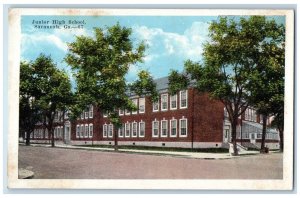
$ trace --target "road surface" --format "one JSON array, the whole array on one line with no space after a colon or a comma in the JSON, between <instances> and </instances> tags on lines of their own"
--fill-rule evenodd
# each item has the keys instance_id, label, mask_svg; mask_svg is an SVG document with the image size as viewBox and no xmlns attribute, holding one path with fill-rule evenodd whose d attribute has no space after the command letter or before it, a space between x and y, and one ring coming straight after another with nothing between
<instances>
[{"instance_id":1,"label":"road surface","mask_svg":"<svg viewBox=\"0 0 300 198\"><path fill-rule=\"evenodd\" d=\"M127 153L121 153L100 151L41 147L23 146L19 145L19 168L25 168L34 172L34 179L282 179L283 174L282 153L275 153L263 155L252 155L229 159L216 160L196 159L177 157Z\"/></svg>"}]
</instances>

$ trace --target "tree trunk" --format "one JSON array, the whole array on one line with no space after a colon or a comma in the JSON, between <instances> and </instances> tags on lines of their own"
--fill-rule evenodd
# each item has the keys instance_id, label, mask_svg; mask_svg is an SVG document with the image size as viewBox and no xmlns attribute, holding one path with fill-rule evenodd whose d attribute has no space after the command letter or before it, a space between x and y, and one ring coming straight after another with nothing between
<instances>
[{"instance_id":1,"label":"tree trunk","mask_svg":"<svg viewBox=\"0 0 300 198\"><path fill-rule=\"evenodd\" d=\"M48 132L49 131L51 135L51 147L55 147L54 131L53 127L53 123L51 121L51 124L49 120L48 124L49 124Z\"/></svg>"},{"instance_id":2,"label":"tree trunk","mask_svg":"<svg viewBox=\"0 0 300 198\"><path fill-rule=\"evenodd\" d=\"M54 133L54 130L51 129L50 132L51 130L51 147L55 147Z\"/></svg>"},{"instance_id":3,"label":"tree trunk","mask_svg":"<svg viewBox=\"0 0 300 198\"><path fill-rule=\"evenodd\" d=\"M27 132L26 135L26 145L29 146L30 144L30 132Z\"/></svg>"},{"instance_id":4,"label":"tree trunk","mask_svg":"<svg viewBox=\"0 0 300 198\"><path fill-rule=\"evenodd\" d=\"M266 153L265 146L266 129L267 117L266 115L262 115L263 119L263 124L262 135L261 144L261 148L260 153Z\"/></svg>"},{"instance_id":5,"label":"tree trunk","mask_svg":"<svg viewBox=\"0 0 300 198\"><path fill-rule=\"evenodd\" d=\"M284 138L283 129L279 129L280 144L280 151L283 152L284 150Z\"/></svg>"},{"instance_id":6,"label":"tree trunk","mask_svg":"<svg viewBox=\"0 0 300 198\"><path fill-rule=\"evenodd\" d=\"M114 127L115 132L114 137L114 150L117 151L118 151L118 129L115 125Z\"/></svg>"},{"instance_id":7,"label":"tree trunk","mask_svg":"<svg viewBox=\"0 0 300 198\"><path fill-rule=\"evenodd\" d=\"M231 141L233 145L233 149L234 151L233 155L236 156L238 155L237 145L236 138L236 128L237 122L235 118L231 123L232 127L231 125L232 130L231 137Z\"/></svg>"}]
</instances>

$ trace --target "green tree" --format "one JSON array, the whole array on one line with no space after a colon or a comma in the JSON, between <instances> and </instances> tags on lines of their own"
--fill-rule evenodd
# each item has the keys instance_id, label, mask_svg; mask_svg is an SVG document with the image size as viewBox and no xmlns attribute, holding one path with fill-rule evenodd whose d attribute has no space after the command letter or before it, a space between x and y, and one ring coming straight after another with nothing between
<instances>
[{"instance_id":1,"label":"green tree","mask_svg":"<svg viewBox=\"0 0 300 198\"><path fill-rule=\"evenodd\" d=\"M33 74L34 71L30 63L22 62L20 64L20 81L19 104L19 136L25 138L26 140L26 145L30 145L30 135L34 130L36 126L36 125L41 119L40 109L36 100L39 96L40 95L36 87Z\"/></svg>"},{"instance_id":2,"label":"green tree","mask_svg":"<svg viewBox=\"0 0 300 198\"><path fill-rule=\"evenodd\" d=\"M257 72L259 62L258 59L267 58L264 53L263 49L271 46L268 44L275 42L275 35L282 34L277 25L273 20L268 20L264 17L258 16L251 16L246 18L242 17L238 19L233 18L221 17L218 20L211 23L209 29L209 34L210 40L204 46L203 59L202 63L196 63L189 60L185 62L185 74L181 74L175 71L171 72L169 79L171 84L176 82L177 85L173 86L176 89L191 85L201 92L208 92L211 98L220 100L224 105L228 113L231 126L231 134L234 151L234 155L237 155L236 128L239 117L242 115L249 105L253 105L251 85L255 79L251 77L254 72ZM177 78L181 83L178 83Z\"/></svg>"},{"instance_id":3,"label":"green tree","mask_svg":"<svg viewBox=\"0 0 300 198\"><path fill-rule=\"evenodd\" d=\"M118 134L117 132L121 125L120 118L118 112L119 109L135 110L137 108L132 102L128 95L129 87L125 77L129 70L130 66L138 62L142 62L142 58L144 55L145 45L141 43L134 45L130 37L132 32L131 28L122 27L118 24L111 27L106 27L105 29L97 28L94 29L95 37L83 36L78 36L74 42L68 44L69 52L65 58L65 60L72 68L75 72L75 78L77 83L76 92L77 101L75 106L72 110L75 116L88 104L92 104L98 107L102 113L109 112L108 116L114 127L114 132L115 150L118 150L117 139Z\"/></svg>"},{"instance_id":4,"label":"green tree","mask_svg":"<svg viewBox=\"0 0 300 198\"><path fill-rule=\"evenodd\" d=\"M249 74L248 78L251 83L247 89L251 91L251 96L250 101L255 108L256 108L258 113L262 115L263 121L263 125L261 147L261 153L265 152L265 140L266 134L267 118L274 115L279 114L283 111L284 95L284 81L285 47L285 29L283 25L278 25L274 20L270 21L266 21L265 17L259 17L256 22L262 27L264 31L260 31L261 36L259 37L265 38L260 41L258 48L253 48L251 53L254 64L255 62L255 67L254 71ZM249 29L253 28L250 25Z\"/></svg>"},{"instance_id":5,"label":"green tree","mask_svg":"<svg viewBox=\"0 0 300 198\"><path fill-rule=\"evenodd\" d=\"M51 146L53 147L55 146L54 137L54 124L55 114L59 111L65 112L68 107L72 104L73 100L70 81L68 75L63 71L59 70L52 60L50 56L46 56L42 54L31 64L33 71L32 75L34 79L34 85L39 95L35 100L38 104L40 111L42 115L45 119L44 123L50 134L51 140Z\"/></svg>"}]
</instances>

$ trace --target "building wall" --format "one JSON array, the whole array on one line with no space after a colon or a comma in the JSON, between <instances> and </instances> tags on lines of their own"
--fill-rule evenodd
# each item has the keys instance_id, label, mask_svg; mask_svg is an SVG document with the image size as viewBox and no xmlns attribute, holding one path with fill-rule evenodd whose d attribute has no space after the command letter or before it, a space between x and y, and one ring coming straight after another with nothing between
<instances>
[{"instance_id":1,"label":"building wall","mask_svg":"<svg viewBox=\"0 0 300 198\"><path fill-rule=\"evenodd\" d=\"M224 105L219 101L211 99L207 94L201 94L191 87L187 92L187 108L180 108L180 94L177 93L177 109L171 109L170 95L168 95L168 101L167 110L162 110L161 105L161 97L159 101L159 111L153 111L153 104L147 96L145 99L145 110L142 114L138 109L136 114L131 113L128 115L120 115L123 124L130 123L131 128L134 121L138 126L140 122L145 122L145 133L144 137L139 137L139 129L135 138L132 135L132 131L131 129L129 138L124 135L125 131L123 131L123 137L118 137L118 144L122 145L126 144L133 145L156 146L175 147L192 147L196 148L219 147L231 138L224 139L224 132L223 128L227 121L224 117ZM104 124L111 124L108 118L103 116L101 110L95 107L93 109L93 115L86 115L84 113L82 118L81 116L76 120L71 122L70 144L114 144L114 140L116 129L113 130L113 137L103 137L103 128ZM78 136L76 132L78 126L85 128L87 124L89 131L91 124L93 129L93 134L82 137L82 135ZM180 134L180 119L187 119L187 136L181 136ZM171 125L170 120L177 119L177 131L176 136L170 136L170 130ZM154 120L159 121L159 132L158 137L152 137L153 129L152 124ZM162 137L161 129L162 120L167 120L167 135ZM48 137L31 138L34 140L46 140L51 137L48 131ZM63 127L64 123L68 122L68 118L54 125ZM267 141L273 149L273 144L278 144L278 141L271 142ZM168 90L160 90L160 94L166 94ZM249 138L243 138L243 142L250 141ZM255 122L255 116L252 116L252 121ZM63 140L63 136L62 138L54 138L57 140ZM241 115L244 120L246 115ZM259 139L257 138L256 142L259 143ZM237 138L238 143L240 138Z\"/></svg>"},{"instance_id":2,"label":"building wall","mask_svg":"<svg viewBox=\"0 0 300 198\"><path fill-rule=\"evenodd\" d=\"M200 94L195 90L193 90L194 98L193 119L194 137L194 141L205 142L223 142L223 133L224 113L224 105L219 101L213 100L208 97L208 94Z\"/></svg>"},{"instance_id":3,"label":"building wall","mask_svg":"<svg viewBox=\"0 0 300 198\"><path fill-rule=\"evenodd\" d=\"M122 123L130 123L130 127L132 127L132 123L136 121L137 125L142 121L145 122L145 136L140 138L138 133L136 137L132 137L132 132L130 137L118 137L119 144L127 142L137 142L141 141L146 142L172 142L173 146L177 143L179 147L181 142L217 142L219 143L223 141L223 105L218 101L210 99L207 94L199 95L194 89L190 89L187 91L188 99L187 108L180 108L180 94L177 95L177 109L171 109L170 95L168 95L168 110L164 111L161 108L161 99L159 102L159 111L154 112L152 103L148 97L145 98L145 112L141 114L138 110L136 114L125 115L121 115ZM80 141L91 141L91 138L76 138L76 127L77 125L93 123L94 129L94 136L93 141L107 141L109 142L114 141L114 137L103 137L103 124L111 124L107 117L103 117L101 111L94 110L94 115L93 119L80 119L72 123L72 134L71 139L73 142ZM187 137L180 136L180 119L187 119ZM170 120L174 119L177 119L177 134L173 138L170 134ZM153 137L152 132L152 122L155 120L159 122L159 133L158 137ZM161 120L167 120L167 136L163 137L161 133ZM162 90L160 94L166 94L168 90ZM114 135L116 131L114 128Z\"/></svg>"}]
</instances>

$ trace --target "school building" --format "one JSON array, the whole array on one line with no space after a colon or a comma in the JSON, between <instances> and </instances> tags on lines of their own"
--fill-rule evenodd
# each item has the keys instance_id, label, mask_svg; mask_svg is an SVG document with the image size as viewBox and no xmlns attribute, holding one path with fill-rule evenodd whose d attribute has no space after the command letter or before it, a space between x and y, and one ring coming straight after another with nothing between
<instances>
[{"instance_id":1,"label":"school building","mask_svg":"<svg viewBox=\"0 0 300 198\"><path fill-rule=\"evenodd\" d=\"M75 145L98 144L107 145L114 145L114 139L117 131L117 140L119 145L136 145L162 147L203 148L228 148L231 137L231 128L227 113L223 105L220 101L209 98L208 94L200 94L192 87L185 90L181 90L175 95L168 94L168 78L164 77L156 80L160 98L158 102L152 103L148 97L144 97L132 96L132 100L139 110L131 112L125 109L120 109L119 112L122 122L122 128L115 130L107 115L95 106L90 105L81 115L76 121L70 121L67 112L62 116L62 112L57 112L55 123L54 136L57 143L61 143ZM256 115L256 111L252 108L248 108L245 113L241 116L237 128L237 142L245 147L256 148L260 148L260 144L262 135L262 122L260 115ZM49 143L50 139L50 135L47 130L40 124L31 135L31 142ZM279 135L277 131L268 127L266 137L266 146L272 149L279 149ZM270 119L267 123L270 124Z\"/></svg>"}]
</instances>

